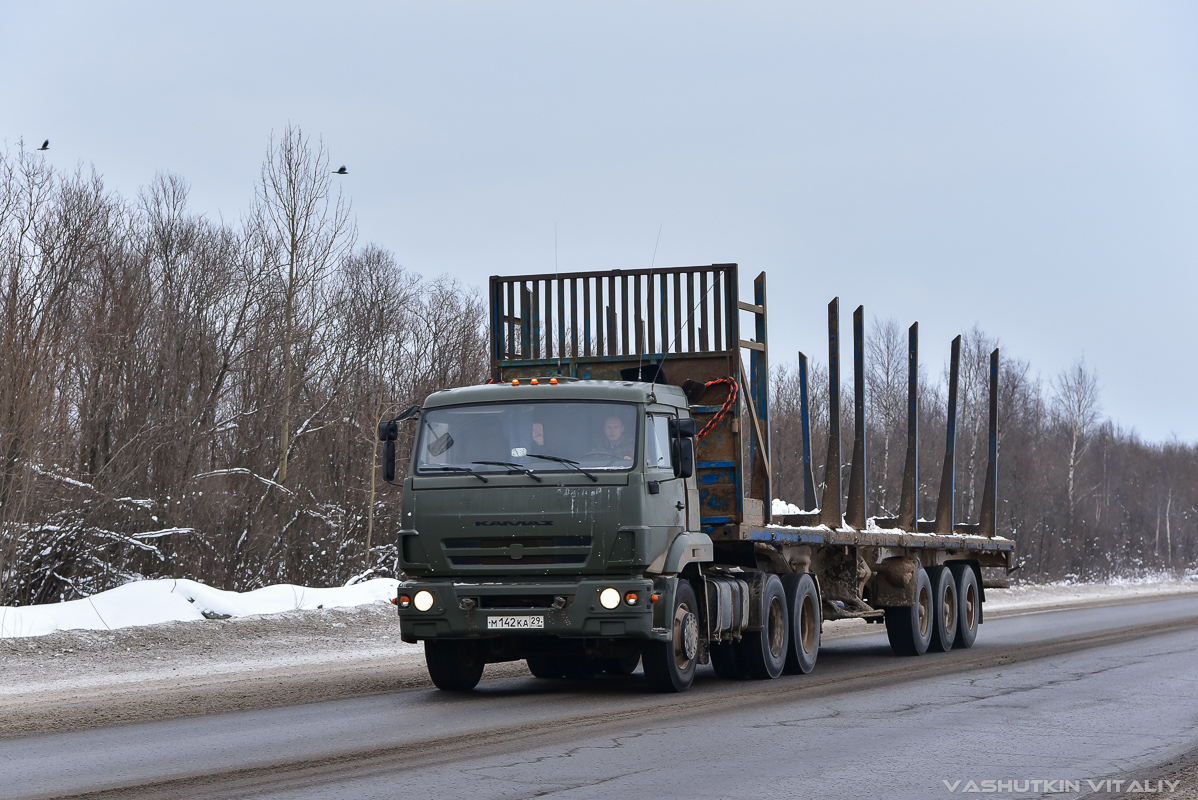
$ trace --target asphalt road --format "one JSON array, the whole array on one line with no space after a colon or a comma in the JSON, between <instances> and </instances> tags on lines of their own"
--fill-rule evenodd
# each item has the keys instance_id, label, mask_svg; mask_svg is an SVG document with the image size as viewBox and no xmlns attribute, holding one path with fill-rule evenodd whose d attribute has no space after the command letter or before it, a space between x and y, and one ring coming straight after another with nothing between
<instances>
[{"instance_id":1,"label":"asphalt road","mask_svg":"<svg viewBox=\"0 0 1198 800\"><path fill-rule=\"evenodd\" d=\"M648 694L639 676L579 683L484 677L478 692L463 696L418 689L324 703L0 741L0 798L55 796L143 797L380 798L702 798L948 798L986 780L1015 780L1016 796L1078 796L1068 785L1031 782L1077 780L1083 793L1104 779L1154 781L1170 776L1160 765L1198 749L1198 597L1027 615L986 621L974 649L911 659L892 657L882 632L827 641L814 674L761 682L723 682L703 667L691 692L673 697Z\"/></svg>"}]
</instances>

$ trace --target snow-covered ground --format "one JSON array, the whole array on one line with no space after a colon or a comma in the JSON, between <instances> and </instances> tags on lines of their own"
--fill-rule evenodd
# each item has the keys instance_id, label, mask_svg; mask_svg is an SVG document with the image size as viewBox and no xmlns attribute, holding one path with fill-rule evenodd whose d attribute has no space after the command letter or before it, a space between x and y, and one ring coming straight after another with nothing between
<instances>
[{"instance_id":1,"label":"snow-covered ground","mask_svg":"<svg viewBox=\"0 0 1198 800\"><path fill-rule=\"evenodd\" d=\"M81 599L60 603L18 607L0 607L0 638L40 636L63 630L112 630L170 622L180 622L278 613L288 611L360 606L375 603L389 603L396 594L398 580L378 578L344 587L311 588L287 584L275 585L244 593L220 590L188 579L165 579L137 581Z\"/></svg>"}]
</instances>

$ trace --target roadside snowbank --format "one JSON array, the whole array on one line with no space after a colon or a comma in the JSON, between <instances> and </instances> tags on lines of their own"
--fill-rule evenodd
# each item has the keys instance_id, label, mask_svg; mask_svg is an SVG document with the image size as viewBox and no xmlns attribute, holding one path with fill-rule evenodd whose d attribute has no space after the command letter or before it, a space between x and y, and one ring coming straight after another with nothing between
<instances>
[{"instance_id":1,"label":"roadside snowbank","mask_svg":"<svg viewBox=\"0 0 1198 800\"><path fill-rule=\"evenodd\" d=\"M40 636L63 630L108 630L176 621L193 621L222 617L240 617L288 611L357 606L374 603L388 603L396 595L398 580L378 578L349 586L332 588L312 588L287 584L275 585L244 593L220 590L186 579L165 579L137 581L83 599L52 604L16 607L0 607L0 638Z\"/></svg>"}]
</instances>

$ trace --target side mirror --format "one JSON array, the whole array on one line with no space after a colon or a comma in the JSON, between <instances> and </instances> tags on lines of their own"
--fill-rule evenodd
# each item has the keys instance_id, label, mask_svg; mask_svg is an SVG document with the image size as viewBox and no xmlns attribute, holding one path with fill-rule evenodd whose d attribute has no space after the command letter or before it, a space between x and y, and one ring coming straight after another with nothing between
<instances>
[{"instance_id":1,"label":"side mirror","mask_svg":"<svg viewBox=\"0 0 1198 800\"><path fill-rule=\"evenodd\" d=\"M694 473L695 463L694 446L693 441L690 437L683 436L676 440L677 444L677 457L674 463L674 473L676 478L690 478Z\"/></svg>"},{"instance_id":2,"label":"side mirror","mask_svg":"<svg viewBox=\"0 0 1198 800\"><path fill-rule=\"evenodd\" d=\"M421 410L420 405L413 405L391 420L378 424L378 440L384 443L383 466L383 476L385 481L389 483L393 482L395 477L396 443L399 428L398 422L410 419L418 414Z\"/></svg>"},{"instance_id":3,"label":"side mirror","mask_svg":"<svg viewBox=\"0 0 1198 800\"><path fill-rule=\"evenodd\" d=\"M678 436L690 438L696 436L696 426L693 418L677 419L671 418L669 424L671 436Z\"/></svg>"},{"instance_id":4,"label":"side mirror","mask_svg":"<svg viewBox=\"0 0 1198 800\"><path fill-rule=\"evenodd\" d=\"M395 476L396 445L394 440L388 440L384 442L383 467L383 473L384 481L390 483L394 482Z\"/></svg>"}]
</instances>

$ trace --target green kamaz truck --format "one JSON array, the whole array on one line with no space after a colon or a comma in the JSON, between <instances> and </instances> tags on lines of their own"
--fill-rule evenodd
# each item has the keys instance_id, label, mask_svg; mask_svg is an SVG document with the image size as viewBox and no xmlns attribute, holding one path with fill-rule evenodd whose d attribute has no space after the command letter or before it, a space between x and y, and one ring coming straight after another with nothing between
<instances>
[{"instance_id":1,"label":"green kamaz truck","mask_svg":"<svg viewBox=\"0 0 1198 800\"><path fill-rule=\"evenodd\" d=\"M736 264L490 279L491 383L432 393L424 404L380 425L385 476L393 480L400 426L412 425L412 456L403 482L398 566L406 576L396 597L403 641L424 643L429 676L441 690L472 690L489 662L524 660L537 678L586 678L600 672L631 674L640 665L651 688L672 693L689 689L700 663L727 679L773 679L784 672L809 673L816 665L822 621L855 617L884 625L894 652L908 656L971 646L983 617L983 567L1014 568L1014 542L995 534L998 352L991 354L988 465L979 522L955 521L954 451L959 337L952 344L945 462L934 519L918 518L917 325L910 330L908 450L897 517L870 517L866 503L863 311L854 314L854 440L846 494L841 490L839 301L829 305L829 446L819 503L811 466L805 357L800 354L803 495L799 512L775 515L771 485L766 283L764 272L754 280L752 302L741 301ZM742 322L750 322L751 338L742 338Z\"/></svg>"}]
</instances>

